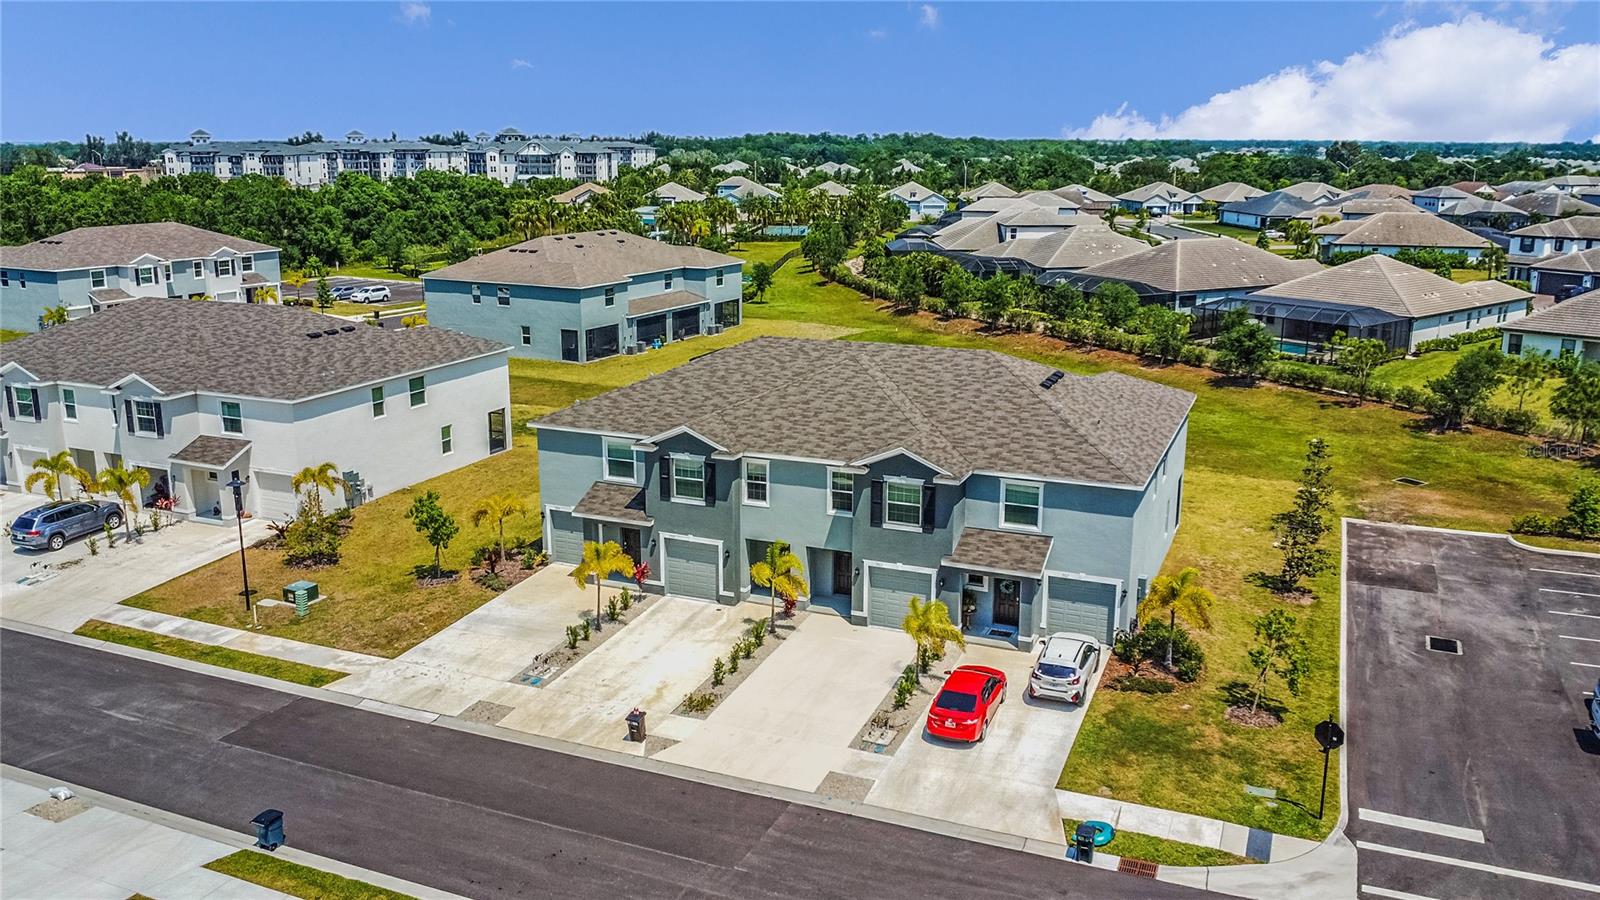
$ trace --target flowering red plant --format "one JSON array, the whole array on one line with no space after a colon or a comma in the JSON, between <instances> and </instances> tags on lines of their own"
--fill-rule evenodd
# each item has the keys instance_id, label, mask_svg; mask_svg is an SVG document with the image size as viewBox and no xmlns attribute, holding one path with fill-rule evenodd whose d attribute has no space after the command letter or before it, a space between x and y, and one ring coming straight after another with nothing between
<instances>
[{"instance_id":1,"label":"flowering red plant","mask_svg":"<svg viewBox=\"0 0 1600 900\"><path fill-rule=\"evenodd\" d=\"M634 579L642 590L651 573L649 564L645 561L639 561L634 568Z\"/></svg>"}]
</instances>

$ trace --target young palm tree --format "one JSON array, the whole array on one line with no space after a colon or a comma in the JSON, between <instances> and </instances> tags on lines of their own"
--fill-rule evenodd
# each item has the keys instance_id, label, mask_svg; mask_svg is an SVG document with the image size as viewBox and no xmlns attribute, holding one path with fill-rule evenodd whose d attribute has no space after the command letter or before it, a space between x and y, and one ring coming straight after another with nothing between
<instances>
[{"instance_id":1,"label":"young palm tree","mask_svg":"<svg viewBox=\"0 0 1600 900\"><path fill-rule=\"evenodd\" d=\"M300 305L301 295L302 290L309 280L304 273L292 271L283 276L283 282L287 285L294 291L295 305Z\"/></svg>"},{"instance_id":2,"label":"young palm tree","mask_svg":"<svg viewBox=\"0 0 1600 900\"><path fill-rule=\"evenodd\" d=\"M334 462L328 461L317 465L304 468L291 478L291 487L298 496L304 490L307 494L307 499L316 515L320 517L323 513L322 494L324 490L331 493L346 483L338 474L338 470Z\"/></svg>"},{"instance_id":3,"label":"young palm tree","mask_svg":"<svg viewBox=\"0 0 1600 900\"><path fill-rule=\"evenodd\" d=\"M139 505L138 500L142 495L142 491L150 485L151 475L149 470L138 467L130 469L119 466L101 471L95 485L95 492L115 497L123 503L124 513L123 517L127 538L132 539L132 518Z\"/></svg>"},{"instance_id":4,"label":"young palm tree","mask_svg":"<svg viewBox=\"0 0 1600 900\"><path fill-rule=\"evenodd\" d=\"M916 670L919 680L921 672L936 658L943 655L945 643L952 640L964 649L965 641L960 629L950 621L948 607L942 602L935 599L926 600L913 596L909 601L907 614L902 621L902 628L916 643Z\"/></svg>"},{"instance_id":5,"label":"young palm tree","mask_svg":"<svg viewBox=\"0 0 1600 900\"><path fill-rule=\"evenodd\" d=\"M596 589L596 606L594 624L598 629L601 624L601 591L603 579L612 575L633 575L636 563L625 553L617 542L611 541L606 542L584 541L582 561L573 569L572 576L575 583L580 589L586 588L589 577L593 576Z\"/></svg>"},{"instance_id":6,"label":"young palm tree","mask_svg":"<svg viewBox=\"0 0 1600 900\"><path fill-rule=\"evenodd\" d=\"M1169 625L1176 629L1176 619L1180 617L1195 627L1208 629L1211 625L1210 608L1215 601L1215 595L1199 583L1200 573L1195 567L1186 567L1176 577L1160 576L1152 581L1149 592L1138 608L1138 616L1142 624L1151 621L1163 610L1168 611ZM1169 637L1166 655L1166 666L1172 667L1173 642Z\"/></svg>"},{"instance_id":7,"label":"young palm tree","mask_svg":"<svg viewBox=\"0 0 1600 900\"><path fill-rule=\"evenodd\" d=\"M750 571L752 583L770 590L769 607L769 632L776 633L776 604L780 594L787 601L808 592L809 588L803 573L802 562L785 541L775 541L769 544L764 558L752 564Z\"/></svg>"},{"instance_id":8,"label":"young palm tree","mask_svg":"<svg viewBox=\"0 0 1600 900\"><path fill-rule=\"evenodd\" d=\"M69 322L69 315L65 305L51 306L44 310L40 318L41 326L46 327L63 324Z\"/></svg>"},{"instance_id":9,"label":"young palm tree","mask_svg":"<svg viewBox=\"0 0 1600 900\"><path fill-rule=\"evenodd\" d=\"M63 450L53 455L40 458L32 463L33 472L26 477L24 487L26 491L33 491L37 485L42 485L45 494L56 500L63 500L66 487L66 479L71 478L81 486L89 485L92 480L88 474L76 464L69 451Z\"/></svg>"},{"instance_id":10,"label":"young palm tree","mask_svg":"<svg viewBox=\"0 0 1600 900\"><path fill-rule=\"evenodd\" d=\"M509 517L527 515L528 509L526 503L521 497L509 494L496 494L483 499L473 511L471 517L474 527L480 527L484 521L492 521L497 529L497 562L505 558L504 522Z\"/></svg>"}]
</instances>

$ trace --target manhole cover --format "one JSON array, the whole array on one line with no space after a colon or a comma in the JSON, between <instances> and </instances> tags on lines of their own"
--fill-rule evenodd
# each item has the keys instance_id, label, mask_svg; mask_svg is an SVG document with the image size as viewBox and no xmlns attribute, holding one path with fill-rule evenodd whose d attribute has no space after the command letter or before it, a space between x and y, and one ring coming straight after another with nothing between
<instances>
[{"instance_id":1,"label":"manhole cover","mask_svg":"<svg viewBox=\"0 0 1600 900\"><path fill-rule=\"evenodd\" d=\"M1431 651L1457 655L1462 655L1462 643L1457 639L1434 636L1429 635L1427 639L1427 648Z\"/></svg>"}]
</instances>

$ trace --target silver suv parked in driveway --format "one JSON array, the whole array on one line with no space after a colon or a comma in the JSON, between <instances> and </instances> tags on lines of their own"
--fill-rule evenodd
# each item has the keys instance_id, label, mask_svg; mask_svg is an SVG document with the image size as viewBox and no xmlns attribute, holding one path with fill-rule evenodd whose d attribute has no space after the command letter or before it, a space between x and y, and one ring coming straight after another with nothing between
<instances>
[{"instance_id":1,"label":"silver suv parked in driveway","mask_svg":"<svg viewBox=\"0 0 1600 900\"><path fill-rule=\"evenodd\" d=\"M116 529L123 524L123 514L120 504L105 500L71 500L53 502L27 511L14 520L10 529L12 544L33 549L59 550L70 540L82 535L103 531L106 525Z\"/></svg>"},{"instance_id":2,"label":"silver suv parked in driveway","mask_svg":"<svg viewBox=\"0 0 1600 900\"><path fill-rule=\"evenodd\" d=\"M1072 703L1083 703L1090 683L1100 664L1101 652L1100 643L1088 635L1061 632L1053 634L1045 641L1029 680L1029 696L1036 698L1057 699Z\"/></svg>"}]
</instances>

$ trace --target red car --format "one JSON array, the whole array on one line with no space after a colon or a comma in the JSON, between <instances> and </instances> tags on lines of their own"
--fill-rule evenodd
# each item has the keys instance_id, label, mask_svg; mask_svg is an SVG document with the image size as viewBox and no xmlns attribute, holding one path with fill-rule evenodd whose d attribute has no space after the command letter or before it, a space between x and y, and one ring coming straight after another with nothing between
<instances>
[{"instance_id":1,"label":"red car","mask_svg":"<svg viewBox=\"0 0 1600 900\"><path fill-rule=\"evenodd\" d=\"M1005 700L1007 680L1005 673L995 668L970 665L958 667L951 672L929 710L925 728L930 735L953 741L976 742L984 739L990 722L998 708Z\"/></svg>"}]
</instances>

